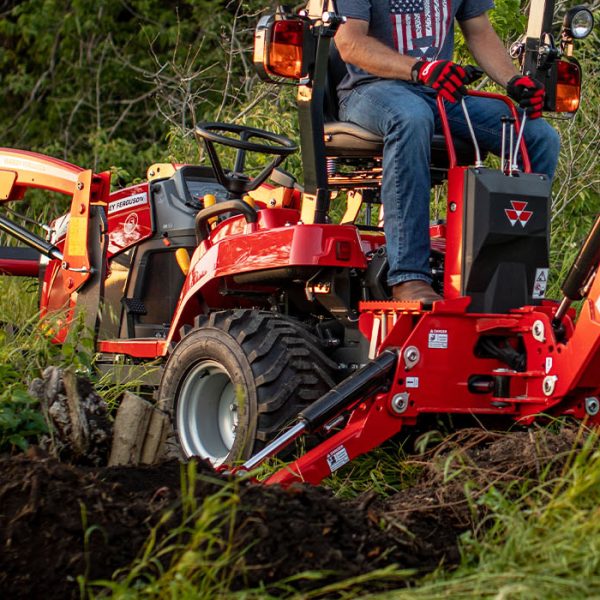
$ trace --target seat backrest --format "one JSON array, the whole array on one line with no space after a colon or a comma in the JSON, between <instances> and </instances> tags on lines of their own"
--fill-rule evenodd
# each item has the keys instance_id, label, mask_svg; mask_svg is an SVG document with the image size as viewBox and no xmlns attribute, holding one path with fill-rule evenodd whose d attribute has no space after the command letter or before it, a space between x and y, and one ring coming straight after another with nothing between
<instances>
[{"instance_id":1,"label":"seat backrest","mask_svg":"<svg viewBox=\"0 0 600 600\"><path fill-rule=\"evenodd\" d=\"M333 39L330 44L328 66L327 70L324 109L324 118L325 122L335 121L339 120L338 111L339 106L338 104L337 87L347 73L346 65L342 59L336 46Z\"/></svg>"}]
</instances>

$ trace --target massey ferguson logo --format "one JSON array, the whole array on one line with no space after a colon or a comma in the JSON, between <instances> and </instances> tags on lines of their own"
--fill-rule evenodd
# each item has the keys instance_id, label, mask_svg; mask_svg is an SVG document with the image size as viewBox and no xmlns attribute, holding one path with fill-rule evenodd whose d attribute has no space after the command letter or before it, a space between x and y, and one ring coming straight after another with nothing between
<instances>
[{"instance_id":1,"label":"massey ferguson logo","mask_svg":"<svg viewBox=\"0 0 600 600\"><path fill-rule=\"evenodd\" d=\"M512 226L519 222L523 228L527 224L534 212L525 210L528 203L523 201L511 201L512 209L505 209L506 215Z\"/></svg>"}]
</instances>

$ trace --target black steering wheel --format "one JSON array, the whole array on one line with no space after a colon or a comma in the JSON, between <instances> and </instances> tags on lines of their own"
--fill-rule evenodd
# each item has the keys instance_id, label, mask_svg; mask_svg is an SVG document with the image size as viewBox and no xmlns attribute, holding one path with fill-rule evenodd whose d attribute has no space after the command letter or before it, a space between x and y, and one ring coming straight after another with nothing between
<instances>
[{"instance_id":1,"label":"black steering wheel","mask_svg":"<svg viewBox=\"0 0 600 600\"><path fill-rule=\"evenodd\" d=\"M267 179L273 170L288 156L296 151L299 147L293 141L282 135L251 127L227 123L213 122L199 124L195 130L196 137L204 142L217 180L232 196L240 196L255 189ZM252 179L244 173L246 152L253 152L275 156L258 175ZM220 144L237 149L235 164L232 171L224 171L214 145ZM272 143L258 143L250 140L254 139ZM227 132L233 136L225 135Z\"/></svg>"}]
</instances>

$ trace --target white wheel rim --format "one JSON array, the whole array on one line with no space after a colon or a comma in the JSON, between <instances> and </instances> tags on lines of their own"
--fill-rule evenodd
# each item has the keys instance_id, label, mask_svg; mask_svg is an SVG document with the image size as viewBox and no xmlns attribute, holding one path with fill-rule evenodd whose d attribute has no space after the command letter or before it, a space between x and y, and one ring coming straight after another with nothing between
<instances>
[{"instance_id":1,"label":"white wheel rim","mask_svg":"<svg viewBox=\"0 0 600 600\"><path fill-rule=\"evenodd\" d=\"M178 396L176 421L180 443L186 456L198 456L210 460L215 466L223 463L232 449L238 424L238 404L236 398L234 385L227 371L219 363L206 359L194 366L186 376Z\"/></svg>"}]
</instances>

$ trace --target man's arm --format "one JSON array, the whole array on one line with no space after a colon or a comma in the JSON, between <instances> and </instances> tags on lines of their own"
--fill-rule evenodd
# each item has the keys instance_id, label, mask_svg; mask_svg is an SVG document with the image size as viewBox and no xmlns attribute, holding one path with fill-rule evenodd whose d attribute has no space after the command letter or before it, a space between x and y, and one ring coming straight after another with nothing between
<instances>
[{"instance_id":1,"label":"man's arm","mask_svg":"<svg viewBox=\"0 0 600 600\"><path fill-rule=\"evenodd\" d=\"M368 22L358 19L348 18L347 22L341 25L335 36L335 43L344 62L352 64L375 76L384 78L410 80L412 66L417 62L417 58L403 55L374 38L368 35Z\"/></svg>"},{"instance_id":2,"label":"man's arm","mask_svg":"<svg viewBox=\"0 0 600 600\"><path fill-rule=\"evenodd\" d=\"M477 62L492 79L505 88L508 81L518 73L503 44L490 22L487 13L459 23L470 51Z\"/></svg>"}]
</instances>

